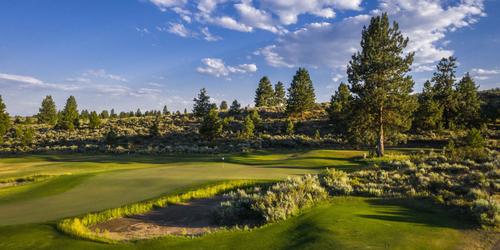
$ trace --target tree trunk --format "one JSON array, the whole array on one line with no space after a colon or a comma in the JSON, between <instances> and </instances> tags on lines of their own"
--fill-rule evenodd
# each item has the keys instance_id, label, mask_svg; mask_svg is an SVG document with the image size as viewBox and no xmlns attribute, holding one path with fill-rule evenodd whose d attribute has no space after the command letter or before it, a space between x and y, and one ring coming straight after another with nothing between
<instances>
[{"instance_id":1,"label":"tree trunk","mask_svg":"<svg viewBox=\"0 0 500 250\"><path fill-rule=\"evenodd\" d=\"M384 156L384 133L383 124L383 120L382 116L383 112L382 106L380 109L379 120L379 132L378 141L377 156L380 157Z\"/></svg>"}]
</instances>

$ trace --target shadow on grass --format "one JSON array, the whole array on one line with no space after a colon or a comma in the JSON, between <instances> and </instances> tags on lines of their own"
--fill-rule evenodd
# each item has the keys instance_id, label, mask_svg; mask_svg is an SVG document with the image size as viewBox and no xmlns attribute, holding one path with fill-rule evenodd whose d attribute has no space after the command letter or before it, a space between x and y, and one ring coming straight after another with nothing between
<instances>
[{"instance_id":1,"label":"shadow on grass","mask_svg":"<svg viewBox=\"0 0 500 250\"><path fill-rule=\"evenodd\" d=\"M378 214L370 214L358 215L359 217L383 221L400 222L418 224L433 227L450 228L464 230L477 228L477 225L473 223L472 219L464 216L455 211L451 208L435 204L432 201L424 199L370 199L368 202L371 206L380 207Z\"/></svg>"}]
</instances>

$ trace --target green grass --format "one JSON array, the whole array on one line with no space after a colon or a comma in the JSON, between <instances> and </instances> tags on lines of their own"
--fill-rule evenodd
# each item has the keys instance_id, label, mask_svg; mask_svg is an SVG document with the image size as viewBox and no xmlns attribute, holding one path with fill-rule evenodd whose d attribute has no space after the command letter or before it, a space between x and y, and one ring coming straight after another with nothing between
<instances>
[{"instance_id":1,"label":"green grass","mask_svg":"<svg viewBox=\"0 0 500 250\"><path fill-rule=\"evenodd\" d=\"M420 206L416 203L407 201L360 198L340 197L305 212L297 217L275 224L251 231L232 231L216 233L193 239L178 237L167 237L162 239L148 240L129 243L110 244L98 243L71 238L55 230L53 224L35 224L0 227L0 249L182 249L454 249L462 244L470 241L467 235L459 230L470 228L466 222L460 222L444 210L430 206Z\"/></svg>"},{"instance_id":2,"label":"green grass","mask_svg":"<svg viewBox=\"0 0 500 250\"><path fill-rule=\"evenodd\" d=\"M363 168L366 162L361 159L365 152L346 150L311 150L303 151L258 152L243 154L209 155L134 156L82 155L40 155L21 157L11 157L0 159L0 179L16 178L33 175L64 175L33 183L0 189L0 249L163 249L168 247L186 249L231 249L342 248L350 249L371 248L383 248L442 249L453 248L469 235L461 230L467 225L441 211L437 213L399 201L382 201L360 198L341 198L315 208L296 218L251 231L221 232L195 239L169 238L111 245L74 239L56 230L56 223L62 218L72 217L165 196L177 194L215 182L240 179L277 180L290 175L301 175L307 173L317 173L328 167L352 171Z\"/></svg>"}]
</instances>

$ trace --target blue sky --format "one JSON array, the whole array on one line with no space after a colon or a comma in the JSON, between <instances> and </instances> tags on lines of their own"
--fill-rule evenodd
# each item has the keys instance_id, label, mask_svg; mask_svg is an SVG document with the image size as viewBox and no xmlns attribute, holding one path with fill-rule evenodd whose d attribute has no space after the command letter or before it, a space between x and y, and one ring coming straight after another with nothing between
<instances>
[{"instance_id":1,"label":"blue sky","mask_svg":"<svg viewBox=\"0 0 500 250\"><path fill-rule=\"evenodd\" d=\"M437 61L444 56L455 55L459 61L458 76L470 71L482 89L500 87L500 63L498 59L500 48L500 1L489 0L381 0L377 1L347 0L198 0L111 0L107 1L91 0L80 1L52 0L0 0L0 92L11 114L30 115L36 113L43 97L51 93L60 109L69 95L75 96L81 109L99 110L114 108L118 111L159 109L166 104L172 111L191 107L193 98L202 87L206 87L214 102L237 99L245 105L252 104L256 85L261 76L268 75L273 82L281 81L288 85L298 67L309 68L315 87L318 101L327 101L341 81L345 81L345 68L351 54L358 49L361 30L371 16L386 12L400 24L401 29L411 40L408 50L417 52L412 74L416 82L415 91L420 91L424 81L430 77Z\"/></svg>"}]
</instances>

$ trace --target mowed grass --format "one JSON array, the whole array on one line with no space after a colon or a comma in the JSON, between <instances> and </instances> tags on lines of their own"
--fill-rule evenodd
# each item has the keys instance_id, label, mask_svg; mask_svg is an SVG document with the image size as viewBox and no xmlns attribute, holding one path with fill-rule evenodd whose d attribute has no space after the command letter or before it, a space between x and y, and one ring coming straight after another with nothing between
<instances>
[{"instance_id":1,"label":"mowed grass","mask_svg":"<svg viewBox=\"0 0 500 250\"><path fill-rule=\"evenodd\" d=\"M470 236L462 230L470 226L442 210L419 206L416 202L393 201L362 198L334 198L332 202L314 208L300 216L287 221L251 231L221 232L194 239L168 238L110 245L74 239L57 231L55 225L58 219L120 206L164 195L180 193L221 180L242 179L278 180L287 176L320 172L327 167L353 171L363 168L363 162L359 160L365 152L348 150L314 150L304 151L259 152L243 154L211 155L134 156L82 155L49 155L0 158L0 179L21 177L36 174L49 174L62 175L36 183L0 189L0 249L162 249L166 248L183 249L332 249L453 249Z\"/></svg>"},{"instance_id":2,"label":"mowed grass","mask_svg":"<svg viewBox=\"0 0 500 250\"><path fill-rule=\"evenodd\" d=\"M193 239L178 237L167 237L158 239L116 244L106 244L74 239L62 234L55 230L53 224L34 224L0 227L0 249L454 249L470 242L469 236L461 231L470 227L466 222L461 222L444 210L430 206L422 206L412 202L397 200L386 200L352 197L339 197L313 208L294 218L281 222L250 231L236 231L220 232Z\"/></svg>"},{"instance_id":3,"label":"mowed grass","mask_svg":"<svg viewBox=\"0 0 500 250\"><path fill-rule=\"evenodd\" d=\"M90 156L86 155L34 156L28 157L29 160L10 158L0 160L0 178L10 178L36 174L66 174L40 182L14 187L0 189L0 225L5 225L44 222L119 206L168 194L191 187L215 181L235 179L281 179L287 176L318 172L327 167L358 168L362 165L355 160L363 154L359 151L346 151L318 150L316 151L280 153L276 155L260 152L254 154L220 155L148 156L110 156L104 155Z\"/></svg>"}]
</instances>

